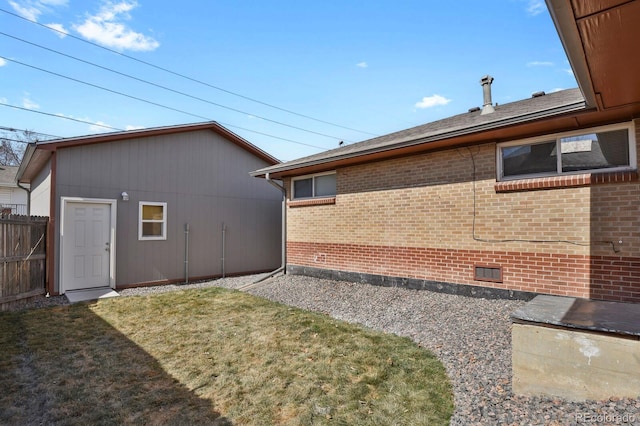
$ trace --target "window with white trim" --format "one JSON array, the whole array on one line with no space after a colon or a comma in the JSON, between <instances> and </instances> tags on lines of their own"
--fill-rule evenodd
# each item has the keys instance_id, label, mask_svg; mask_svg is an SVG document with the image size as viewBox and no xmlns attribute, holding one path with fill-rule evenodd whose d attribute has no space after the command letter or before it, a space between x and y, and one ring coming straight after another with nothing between
<instances>
[{"instance_id":1,"label":"window with white trim","mask_svg":"<svg viewBox=\"0 0 640 426\"><path fill-rule=\"evenodd\" d=\"M167 203L163 202L143 202L145 201L139 203L139 240L166 240L167 210Z\"/></svg>"},{"instance_id":2,"label":"window with white trim","mask_svg":"<svg viewBox=\"0 0 640 426\"><path fill-rule=\"evenodd\" d=\"M298 177L292 180L292 199L298 199L328 197L332 197L336 195L336 175L335 171L330 173L326 173L314 175Z\"/></svg>"},{"instance_id":3,"label":"window with white trim","mask_svg":"<svg viewBox=\"0 0 640 426\"><path fill-rule=\"evenodd\" d=\"M524 178L574 174L579 173L603 171L619 171L636 169L636 154L633 125L628 123L623 125L613 125L565 133L499 144L497 151L498 180L520 179Z\"/></svg>"}]
</instances>

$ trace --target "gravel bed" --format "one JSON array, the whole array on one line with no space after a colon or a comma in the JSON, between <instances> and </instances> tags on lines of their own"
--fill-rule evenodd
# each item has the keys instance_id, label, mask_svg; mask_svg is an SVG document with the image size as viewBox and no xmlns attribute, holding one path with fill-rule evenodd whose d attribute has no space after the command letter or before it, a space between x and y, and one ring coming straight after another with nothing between
<instances>
[{"instance_id":1,"label":"gravel bed","mask_svg":"<svg viewBox=\"0 0 640 426\"><path fill-rule=\"evenodd\" d=\"M233 277L195 283L134 288L118 291L123 296L153 294L178 290L216 286L232 289L243 289L252 294L293 306L326 314L338 319L361 324L370 328L409 337L438 356L445 366L454 388L455 408L451 425L564 425L597 424L615 425L628 424L640 425L640 399L613 399L605 401L569 402L560 398L524 397L513 395L511 387L511 327L510 314L523 305L522 301L492 300L397 288L384 287L290 275L273 277L258 285L251 285L267 274ZM69 304L65 296L34 298L11 309L16 310Z\"/></svg>"}]
</instances>

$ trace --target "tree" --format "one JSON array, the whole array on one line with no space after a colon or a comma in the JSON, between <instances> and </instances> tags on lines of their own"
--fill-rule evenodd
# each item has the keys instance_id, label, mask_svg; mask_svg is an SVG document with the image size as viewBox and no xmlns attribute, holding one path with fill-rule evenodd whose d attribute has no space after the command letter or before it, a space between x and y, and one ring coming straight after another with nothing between
<instances>
[{"instance_id":1,"label":"tree","mask_svg":"<svg viewBox=\"0 0 640 426\"><path fill-rule=\"evenodd\" d=\"M18 166L20 163L24 154L27 144L38 141L36 132L26 130L18 131L11 129L6 129L4 132L0 133L0 166Z\"/></svg>"}]
</instances>

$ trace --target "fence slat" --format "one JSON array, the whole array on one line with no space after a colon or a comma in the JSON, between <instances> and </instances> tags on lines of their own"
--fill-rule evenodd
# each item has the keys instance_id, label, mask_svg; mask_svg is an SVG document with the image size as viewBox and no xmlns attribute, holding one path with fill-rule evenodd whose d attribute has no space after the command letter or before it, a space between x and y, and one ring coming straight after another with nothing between
<instances>
[{"instance_id":1,"label":"fence slat","mask_svg":"<svg viewBox=\"0 0 640 426\"><path fill-rule=\"evenodd\" d=\"M14 302L39 295L45 293L46 234L48 218L44 217L9 215L0 218L0 311L10 306L10 302Z\"/></svg>"}]
</instances>

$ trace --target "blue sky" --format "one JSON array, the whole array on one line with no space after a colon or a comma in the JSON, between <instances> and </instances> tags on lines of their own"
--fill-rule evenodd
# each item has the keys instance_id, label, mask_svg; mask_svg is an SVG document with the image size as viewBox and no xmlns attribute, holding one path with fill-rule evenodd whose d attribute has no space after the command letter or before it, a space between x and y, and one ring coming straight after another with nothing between
<instances>
[{"instance_id":1,"label":"blue sky","mask_svg":"<svg viewBox=\"0 0 640 426\"><path fill-rule=\"evenodd\" d=\"M337 147L340 140L351 143L461 113L482 104L481 76L493 75L493 102L504 103L526 98L538 90L551 91L577 86L556 31L543 0L502 0L445 2L427 1L302 1L277 0L266 2L210 1L178 3L161 0L83 0L0 0L0 63L0 127L24 129L62 137L114 131L99 124L123 130L215 120L281 160L289 160ZM89 122L83 123L59 118L66 117Z\"/></svg>"}]
</instances>

